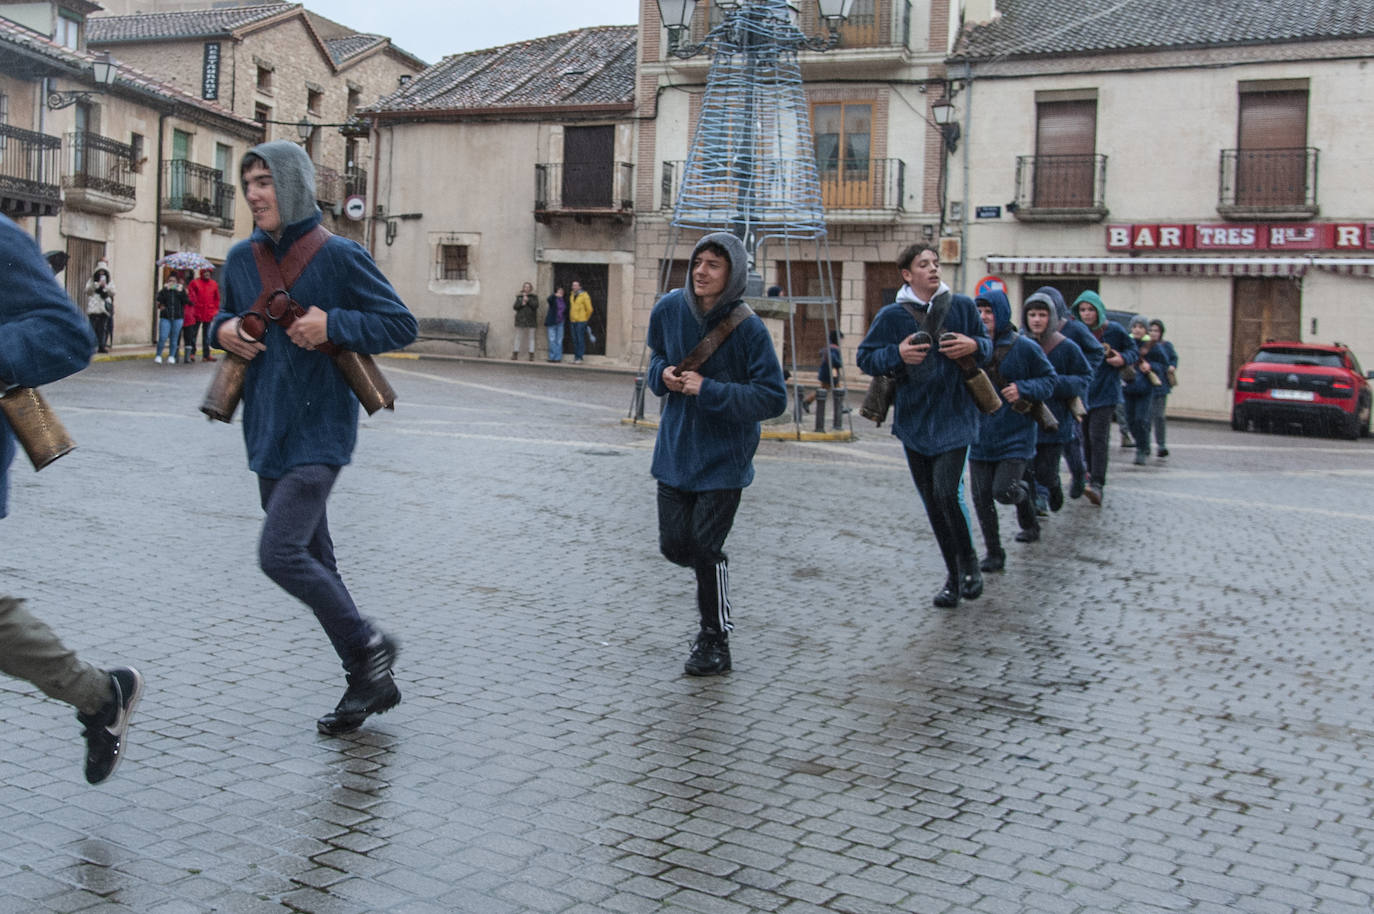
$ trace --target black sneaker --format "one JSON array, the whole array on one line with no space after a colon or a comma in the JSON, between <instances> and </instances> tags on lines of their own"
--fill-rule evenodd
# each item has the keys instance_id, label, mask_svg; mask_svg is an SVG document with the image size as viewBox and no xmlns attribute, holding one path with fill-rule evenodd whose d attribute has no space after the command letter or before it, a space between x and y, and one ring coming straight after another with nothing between
<instances>
[{"instance_id":1,"label":"black sneaker","mask_svg":"<svg viewBox=\"0 0 1374 914\"><path fill-rule=\"evenodd\" d=\"M91 715L77 714L78 719L85 727L84 734L87 744L85 776L89 784L100 784L112 774L125 754L125 737L132 713L142 695L143 679L134 668L120 667L108 671L112 685L112 698L98 711Z\"/></svg>"},{"instance_id":2,"label":"black sneaker","mask_svg":"<svg viewBox=\"0 0 1374 914\"><path fill-rule=\"evenodd\" d=\"M1048 500L1048 506L1051 512L1057 512L1062 508L1064 500L1064 493L1062 487L1057 486L1049 491Z\"/></svg>"},{"instance_id":3,"label":"black sneaker","mask_svg":"<svg viewBox=\"0 0 1374 914\"><path fill-rule=\"evenodd\" d=\"M705 676L716 675L730 671L732 666L727 633L701 629L695 641L689 657L684 666L685 673L692 676Z\"/></svg>"},{"instance_id":4,"label":"black sneaker","mask_svg":"<svg viewBox=\"0 0 1374 914\"><path fill-rule=\"evenodd\" d=\"M401 702L401 694L389 671L379 677L367 680L356 674L347 674L348 687L335 709L317 720L317 730L326 735L336 735L356 731L370 715L385 712Z\"/></svg>"}]
</instances>

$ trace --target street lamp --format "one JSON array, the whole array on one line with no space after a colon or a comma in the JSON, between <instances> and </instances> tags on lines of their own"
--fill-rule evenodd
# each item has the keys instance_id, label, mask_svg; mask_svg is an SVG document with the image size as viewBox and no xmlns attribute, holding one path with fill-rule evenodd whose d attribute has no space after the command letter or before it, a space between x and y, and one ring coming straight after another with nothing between
<instances>
[{"instance_id":1,"label":"street lamp","mask_svg":"<svg viewBox=\"0 0 1374 914\"><path fill-rule=\"evenodd\" d=\"M53 91L48 94L46 103L48 110L59 110L81 102L86 102L114 84L118 67L108 52L102 52L95 57L92 68L92 78L98 88L94 90Z\"/></svg>"},{"instance_id":2,"label":"street lamp","mask_svg":"<svg viewBox=\"0 0 1374 914\"><path fill-rule=\"evenodd\" d=\"M299 122L297 122L296 127L298 134L303 145L308 143L315 129L315 125L303 116Z\"/></svg>"},{"instance_id":3,"label":"street lamp","mask_svg":"<svg viewBox=\"0 0 1374 914\"><path fill-rule=\"evenodd\" d=\"M957 150L958 142L961 137L961 127L954 119L954 105L947 100L931 105L931 111L934 122L940 129L944 147L951 155Z\"/></svg>"}]
</instances>

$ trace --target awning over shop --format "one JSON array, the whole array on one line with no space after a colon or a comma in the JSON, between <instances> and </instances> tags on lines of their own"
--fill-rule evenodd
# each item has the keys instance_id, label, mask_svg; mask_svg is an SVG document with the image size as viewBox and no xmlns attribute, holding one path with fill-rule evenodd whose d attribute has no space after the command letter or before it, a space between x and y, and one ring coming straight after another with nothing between
<instances>
[{"instance_id":1,"label":"awning over shop","mask_svg":"<svg viewBox=\"0 0 1374 914\"><path fill-rule=\"evenodd\" d=\"M1214 256L1144 257L1104 256L1100 257L987 255L984 259L991 274L1044 275L1170 275L1231 277L1235 276L1300 278L1313 269L1345 275L1356 275L1374 278L1374 258Z\"/></svg>"},{"instance_id":2,"label":"awning over shop","mask_svg":"<svg viewBox=\"0 0 1374 914\"><path fill-rule=\"evenodd\" d=\"M1304 257L1229 257L1217 256L1165 257L1113 257L1015 256L990 255L985 258L990 273L1045 275L1153 275L1302 277L1313 259Z\"/></svg>"}]
</instances>

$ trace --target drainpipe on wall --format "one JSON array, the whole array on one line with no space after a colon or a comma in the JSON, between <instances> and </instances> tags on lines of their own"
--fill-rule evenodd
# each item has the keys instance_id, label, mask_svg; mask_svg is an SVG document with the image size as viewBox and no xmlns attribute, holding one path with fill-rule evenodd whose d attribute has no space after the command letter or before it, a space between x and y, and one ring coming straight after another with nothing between
<instances>
[{"instance_id":1,"label":"drainpipe on wall","mask_svg":"<svg viewBox=\"0 0 1374 914\"><path fill-rule=\"evenodd\" d=\"M37 132L41 134L45 133L46 112L47 108L46 99L51 90L51 80L48 76L38 82L39 97L36 103L36 108L38 115ZM42 216L35 216L34 223L34 238L40 250L42 250ZM41 150L38 162L42 162Z\"/></svg>"},{"instance_id":2,"label":"drainpipe on wall","mask_svg":"<svg viewBox=\"0 0 1374 914\"><path fill-rule=\"evenodd\" d=\"M165 123L169 113L165 111L158 115L157 163L154 180L155 192L155 226L152 288L155 295L159 289L159 269L156 262L163 256L164 246L162 235L163 227L162 218L163 214L161 192L161 186L164 150ZM158 330L155 308L152 313L150 342L156 345Z\"/></svg>"},{"instance_id":3,"label":"drainpipe on wall","mask_svg":"<svg viewBox=\"0 0 1374 914\"><path fill-rule=\"evenodd\" d=\"M963 72L954 78L964 79L966 98L964 109L962 172L963 217L960 227L960 264L957 277L958 281L958 288L967 290L965 284L967 279L966 268L971 256L968 243L968 227L973 208L970 198L970 168L971 120L973 81L970 65L964 64L962 68Z\"/></svg>"}]
</instances>

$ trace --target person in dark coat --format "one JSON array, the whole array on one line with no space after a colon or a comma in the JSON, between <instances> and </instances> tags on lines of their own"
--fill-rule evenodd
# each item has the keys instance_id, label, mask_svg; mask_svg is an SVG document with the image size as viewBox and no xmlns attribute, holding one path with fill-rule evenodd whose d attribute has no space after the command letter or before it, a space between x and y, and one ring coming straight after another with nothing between
<instances>
[{"instance_id":1,"label":"person in dark coat","mask_svg":"<svg viewBox=\"0 0 1374 914\"><path fill-rule=\"evenodd\" d=\"M842 334L837 330L830 330L828 336L828 344L819 351L818 374L818 389L831 390L841 385L842 355L839 344ZM806 412L810 412L810 406L817 398L817 390L812 390L803 398L803 407Z\"/></svg>"},{"instance_id":2,"label":"person in dark coat","mask_svg":"<svg viewBox=\"0 0 1374 914\"><path fill-rule=\"evenodd\" d=\"M561 362L563 354L563 345L568 312L568 303L564 288L560 285L546 300L547 310L544 322L548 343L547 362Z\"/></svg>"},{"instance_id":3,"label":"person in dark coat","mask_svg":"<svg viewBox=\"0 0 1374 914\"><path fill-rule=\"evenodd\" d=\"M665 398L650 471L656 480L660 549L667 560L695 571L699 630L684 669L689 676L717 675L733 668L728 636L732 629L728 559L723 548L745 489L755 477L752 460L761 436L760 421L779 415L787 408L787 392L771 336L761 319L750 313L696 370L679 370L685 358L740 305L748 280L748 255L741 241L731 233L719 232L703 236L693 251L687 284L661 297L651 312L647 337L650 359L645 381L654 394Z\"/></svg>"},{"instance_id":4,"label":"person in dark coat","mask_svg":"<svg viewBox=\"0 0 1374 914\"><path fill-rule=\"evenodd\" d=\"M1051 286L1044 286L1036 290L1035 294L1046 294L1054 304L1058 331L1079 348L1087 361L1090 368L1094 373L1106 354L1103 345L1081 321L1075 319L1075 315L1058 290ZM1070 472L1069 498L1075 499L1082 496L1087 483L1087 467L1084 455L1085 429L1082 422L1075 419L1070 424L1071 437L1064 442L1063 455ZM1087 400L1086 392L1080 397L1081 405L1086 409Z\"/></svg>"},{"instance_id":5,"label":"person in dark coat","mask_svg":"<svg viewBox=\"0 0 1374 914\"><path fill-rule=\"evenodd\" d=\"M98 668L76 656L48 626L25 609L22 600L0 594L0 671L34 685L48 696L73 706L86 732L85 778L96 785L110 776L125 754L127 728L143 689L143 677L131 667ZM38 387L80 371L90 363L97 341L91 327L69 300L34 241L6 216L0 218L0 344L0 393L16 387ZM8 507L8 472L16 452L15 435L4 415L0 412L0 517L6 516ZM90 608L86 615L93 626L112 619L113 609Z\"/></svg>"},{"instance_id":6,"label":"person in dark coat","mask_svg":"<svg viewBox=\"0 0 1374 914\"><path fill-rule=\"evenodd\" d=\"M1157 457L1163 458L1169 455L1166 439L1167 431L1166 409L1168 396L1177 382L1178 355L1173 343L1165 339L1165 325L1160 319L1151 319L1149 326L1149 333L1153 342L1152 351L1158 354L1162 360L1164 368L1161 378L1163 382L1161 386L1154 389L1151 407L1151 421L1153 429Z\"/></svg>"},{"instance_id":7,"label":"person in dark coat","mask_svg":"<svg viewBox=\"0 0 1374 914\"><path fill-rule=\"evenodd\" d=\"M402 699L391 672L399 648L394 640L361 614L338 571L327 516L327 501L343 465L349 464L357 440L359 400L332 359L318 348L326 342L352 352L375 354L401 348L416 339L417 322L363 246L341 236L329 235L290 289L291 297L307 310L288 327L268 320L260 339L245 338L243 320L262 292L263 280L255 261L254 244L280 264L323 220L316 203L314 166L302 148L292 142L276 141L252 147L240 161L240 180L255 226L252 236L231 248L222 271L222 309L211 328L218 346L248 361L243 387L243 433L250 469L257 475L260 500L265 516L258 544L259 565L270 580L311 609L341 662L348 686L334 710L317 719L318 732L329 735L355 731L369 715L393 708Z\"/></svg>"},{"instance_id":8,"label":"person in dark coat","mask_svg":"<svg viewBox=\"0 0 1374 914\"><path fill-rule=\"evenodd\" d=\"M1074 304L1079 319L1099 342L1110 352L1095 369L1086 404L1088 411L1084 436L1085 454L1089 475L1084 494L1093 505L1101 505L1106 482L1109 456L1108 442L1113 414L1122 397L1120 369L1134 364L1139 358L1135 342L1121 325L1107 319L1105 306L1096 292L1086 291L1079 295Z\"/></svg>"},{"instance_id":9,"label":"person in dark coat","mask_svg":"<svg viewBox=\"0 0 1374 914\"><path fill-rule=\"evenodd\" d=\"M897 293L896 301L879 310L856 354L858 367L870 376L895 375L897 379L891 431L903 444L912 478L922 501L946 567L947 579L932 600L936 606L949 608L980 595L984 584L959 491L968 449L977 436L979 412L955 359L972 356L980 365L991 355L992 343L971 298L955 294L941 330L947 334L931 344L913 341L933 300L950 289L941 281L938 251L929 245L915 244L900 253L896 264L905 283Z\"/></svg>"},{"instance_id":10,"label":"person in dark coat","mask_svg":"<svg viewBox=\"0 0 1374 914\"><path fill-rule=\"evenodd\" d=\"M512 360L518 360L518 353L522 339L527 340L528 360L533 362L535 350L535 329L538 323L538 299L533 290L533 284L525 282L513 305L515 334L513 344Z\"/></svg>"},{"instance_id":11,"label":"person in dark coat","mask_svg":"<svg viewBox=\"0 0 1374 914\"><path fill-rule=\"evenodd\" d=\"M1016 505L1020 531L1015 539L1031 543L1040 537L1030 486L1024 480L1026 467L1035 454L1037 425L1034 419L1015 410L1012 405L1023 400L1049 400L1055 387L1055 370L1038 345L1020 335L1010 319L1010 304L1002 290L989 290L974 301L995 348L986 370L1004 402L995 413L980 416L978 437L969 453L969 468L974 506L985 541L986 553L980 567L982 571L1002 571L1006 555L1001 544L996 503Z\"/></svg>"},{"instance_id":12,"label":"person in dark coat","mask_svg":"<svg viewBox=\"0 0 1374 914\"><path fill-rule=\"evenodd\" d=\"M1062 332L1058 319L1059 308L1064 302L1041 289L1032 294L1022 307L1022 334L1040 346L1056 372L1055 388L1047 404L1058 423L1058 430L1051 432L1038 426L1035 458L1027 471L1027 480L1046 490L1049 510L1056 512L1063 506L1064 496L1059 474L1060 457L1065 447L1078 439L1078 423L1070 409L1070 403L1074 398L1085 399L1092 371L1080 348Z\"/></svg>"},{"instance_id":13,"label":"person in dark coat","mask_svg":"<svg viewBox=\"0 0 1374 914\"><path fill-rule=\"evenodd\" d=\"M1122 406L1135 451L1134 465L1147 465L1150 448L1150 415L1154 387L1162 384L1163 362L1160 358L1160 377L1156 377L1153 364L1150 358L1152 342L1148 335L1148 320L1143 314L1136 314L1130 322L1130 335L1137 347L1138 359L1134 376L1122 384L1123 401Z\"/></svg>"}]
</instances>

